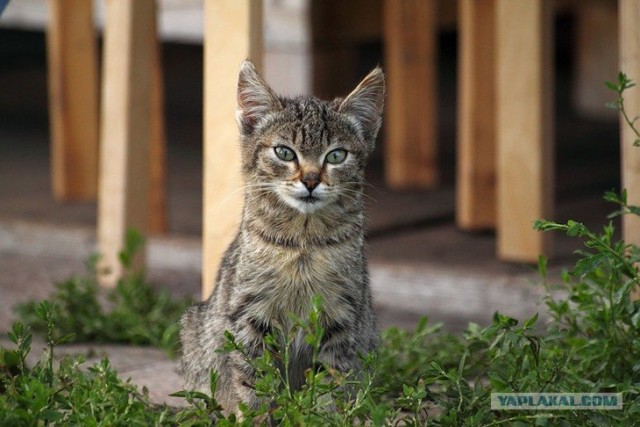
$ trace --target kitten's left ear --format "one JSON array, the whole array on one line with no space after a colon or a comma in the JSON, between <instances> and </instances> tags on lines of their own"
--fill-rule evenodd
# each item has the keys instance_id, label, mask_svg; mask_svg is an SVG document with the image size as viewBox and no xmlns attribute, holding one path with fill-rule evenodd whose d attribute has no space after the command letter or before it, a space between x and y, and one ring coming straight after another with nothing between
<instances>
[{"instance_id":1,"label":"kitten's left ear","mask_svg":"<svg viewBox=\"0 0 640 427\"><path fill-rule=\"evenodd\" d=\"M260 119L270 112L281 109L282 106L277 96L267 84L257 70L253 63L247 60L243 62L239 73L237 91L237 100L238 108L236 113L236 117L241 131L243 135L248 135L252 133Z\"/></svg>"},{"instance_id":2,"label":"kitten's left ear","mask_svg":"<svg viewBox=\"0 0 640 427\"><path fill-rule=\"evenodd\" d=\"M384 73L380 67L375 67L341 103L337 111L354 119L362 133L364 139L372 144L375 140L382 121L382 115L384 103L385 85Z\"/></svg>"}]
</instances>

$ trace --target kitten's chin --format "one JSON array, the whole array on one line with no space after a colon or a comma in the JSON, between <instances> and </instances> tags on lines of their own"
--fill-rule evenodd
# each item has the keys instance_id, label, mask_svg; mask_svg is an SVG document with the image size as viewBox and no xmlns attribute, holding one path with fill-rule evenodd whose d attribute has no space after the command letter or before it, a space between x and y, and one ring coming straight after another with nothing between
<instances>
[{"instance_id":1,"label":"kitten's chin","mask_svg":"<svg viewBox=\"0 0 640 427\"><path fill-rule=\"evenodd\" d=\"M323 199L316 197L311 196L303 197L296 197L288 195L281 195L286 204L303 214L310 214L314 213L318 211L327 205L327 201Z\"/></svg>"}]
</instances>

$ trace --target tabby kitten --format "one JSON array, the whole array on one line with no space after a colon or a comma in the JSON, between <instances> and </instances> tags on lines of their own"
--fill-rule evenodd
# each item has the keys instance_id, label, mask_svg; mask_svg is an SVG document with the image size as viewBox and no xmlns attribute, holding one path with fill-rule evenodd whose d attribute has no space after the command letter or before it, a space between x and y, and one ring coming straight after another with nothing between
<instances>
[{"instance_id":1,"label":"tabby kitten","mask_svg":"<svg viewBox=\"0 0 640 427\"><path fill-rule=\"evenodd\" d=\"M235 411L240 401L256 408L259 402L252 387L253 371L238 352L224 354L216 351L225 343L224 332L229 330L253 358L263 352L263 338L275 325L286 331L291 328L289 313L306 319L314 294L323 297L324 316L321 320L325 331L319 360L340 371L359 370L359 356L376 348L379 338L372 306L367 266L364 251L365 220L362 202L365 164L374 147L374 142L381 123L384 93L384 76L381 68L374 68L347 98L327 102L311 97L286 98L277 96L258 73L252 63L245 61L240 70L237 92L238 105L237 116L241 135L242 169L245 182L245 203L239 232L224 256L216 281L215 289L207 301L192 306L181 319L183 352L180 367L189 387L207 390L211 368L219 372L218 390L215 397L227 411ZM304 382L304 371L311 367L311 351L301 331L292 345L289 377L292 388L300 387Z\"/></svg>"}]
</instances>

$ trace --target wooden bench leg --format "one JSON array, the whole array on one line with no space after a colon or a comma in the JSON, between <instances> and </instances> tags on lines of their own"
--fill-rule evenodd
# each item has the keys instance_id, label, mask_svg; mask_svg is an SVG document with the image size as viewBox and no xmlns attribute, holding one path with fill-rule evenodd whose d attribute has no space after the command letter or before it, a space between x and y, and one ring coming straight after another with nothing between
<instances>
[{"instance_id":1,"label":"wooden bench leg","mask_svg":"<svg viewBox=\"0 0 640 427\"><path fill-rule=\"evenodd\" d=\"M387 184L392 188L433 187L438 183L436 129L437 113L436 66L437 2L433 0L385 0L384 5L384 24L385 64L387 75L387 100L385 110L385 175Z\"/></svg>"},{"instance_id":2,"label":"wooden bench leg","mask_svg":"<svg viewBox=\"0 0 640 427\"><path fill-rule=\"evenodd\" d=\"M262 0L218 0L205 2L205 49L204 152L203 264L203 274L202 297L207 298L213 290L215 277L224 252L236 233L240 220L243 199L238 127L235 119L236 103L236 85L241 62L248 57L260 68L262 60Z\"/></svg>"},{"instance_id":3,"label":"wooden bench leg","mask_svg":"<svg viewBox=\"0 0 640 427\"><path fill-rule=\"evenodd\" d=\"M548 0L529 0L525 1L497 0L496 26L497 30L497 94L496 101L498 117L497 125L498 205L498 255L501 260L535 262L539 254L548 254L550 250L550 234L537 232L532 227L533 220L551 217L554 189L552 143L552 56L551 5Z\"/></svg>"},{"instance_id":4,"label":"wooden bench leg","mask_svg":"<svg viewBox=\"0 0 640 427\"><path fill-rule=\"evenodd\" d=\"M133 228L145 235L148 229L149 205L149 153L151 98L151 76L154 38L155 0L141 0L131 1L109 0L107 4L103 69L103 76L98 217L98 236L101 259L100 267L110 272L101 278L104 285L114 285L121 272L118 254L123 248L127 230ZM140 265L144 259L144 253L139 253L136 260Z\"/></svg>"},{"instance_id":5,"label":"wooden bench leg","mask_svg":"<svg viewBox=\"0 0 640 427\"><path fill-rule=\"evenodd\" d=\"M95 32L93 25L92 1L82 0L50 0L48 4L50 14L48 22L47 43L50 119L51 135L51 166L52 186L54 198L59 201L86 201L95 200L97 188L98 142L98 81Z\"/></svg>"},{"instance_id":6,"label":"wooden bench leg","mask_svg":"<svg viewBox=\"0 0 640 427\"><path fill-rule=\"evenodd\" d=\"M640 3L635 0L619 0L619 9L620 70L635 82L636 86L625 91L624 98L628 115L632 118L640 114L640 89L637 85L640 81L640 28L638 24L640 20ZM634 205L640 205L640 147L634 147L633 143L637 138L628 125L621 118L621 127L622 187L628 191L628 203ZM623 237L629 243L640 245L640 217L628 215L623 217Z\"/></svg>"},{"instance_id":7,"label":"wooden bench leg","mask_svg":"<svg viewBox=\"0 0 640 427\"><path fill-rule=\"evenodd\" d=\"M161 234L166 233L168 228L167 207L167 196L166 139L164 115L164 82L162 68L162 60L161 43L157 29L157 19L154 21L152 55L151 95L150 128L150 177L149 202L150 206L149 213L149 232L153 234Z\"/></svg>"},{"instance_id":8,"label":"wooden bench leg","mask_svg":"<svg viewBox=\"0 0 640 427\"><path fill-rule=\"evenodd\" d=\"M495 63L495 0L460 0L459 5L459 56L460 70L458 80L459 91L456 194L457 198L456 209L457 226L465 230L479 230L495 228L496 222L496 110L495 96L496 86Z\"/></svg>"}]
</instances>

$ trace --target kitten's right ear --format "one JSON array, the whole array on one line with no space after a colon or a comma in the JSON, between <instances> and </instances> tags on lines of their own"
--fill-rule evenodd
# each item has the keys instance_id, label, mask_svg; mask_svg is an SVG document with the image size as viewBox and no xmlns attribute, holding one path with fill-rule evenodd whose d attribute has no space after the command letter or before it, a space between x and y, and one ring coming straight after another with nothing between
<instances>
[{"instance_id":1,"label":"kitten's right ear","mask_svg":"<svg viewBox=\"0 0 640 427\"><path fill-rule=\"evenodd\" d=\"M338 111L351 117L359 127L365 140L373 144L379 129L381 125L385 91L385 80L383 71L379 66L372 70L348 96L339 103Z\"/></svg>"},{"instance_id":2,"label":"kitten's right ear","mask_svg":"<svg viewBox=\"0 0 640 427\"><path fill-rule=\"evenodd\" d=\"M237 98L238 108L236 113L236 117L241 131L243 135L248 135L252 133L260 119L270 112L281 109L282 106L276 95L260 75L253 63L247 60L241 66L238 80L237 93Z\"/></svg>"}]
</instances>

